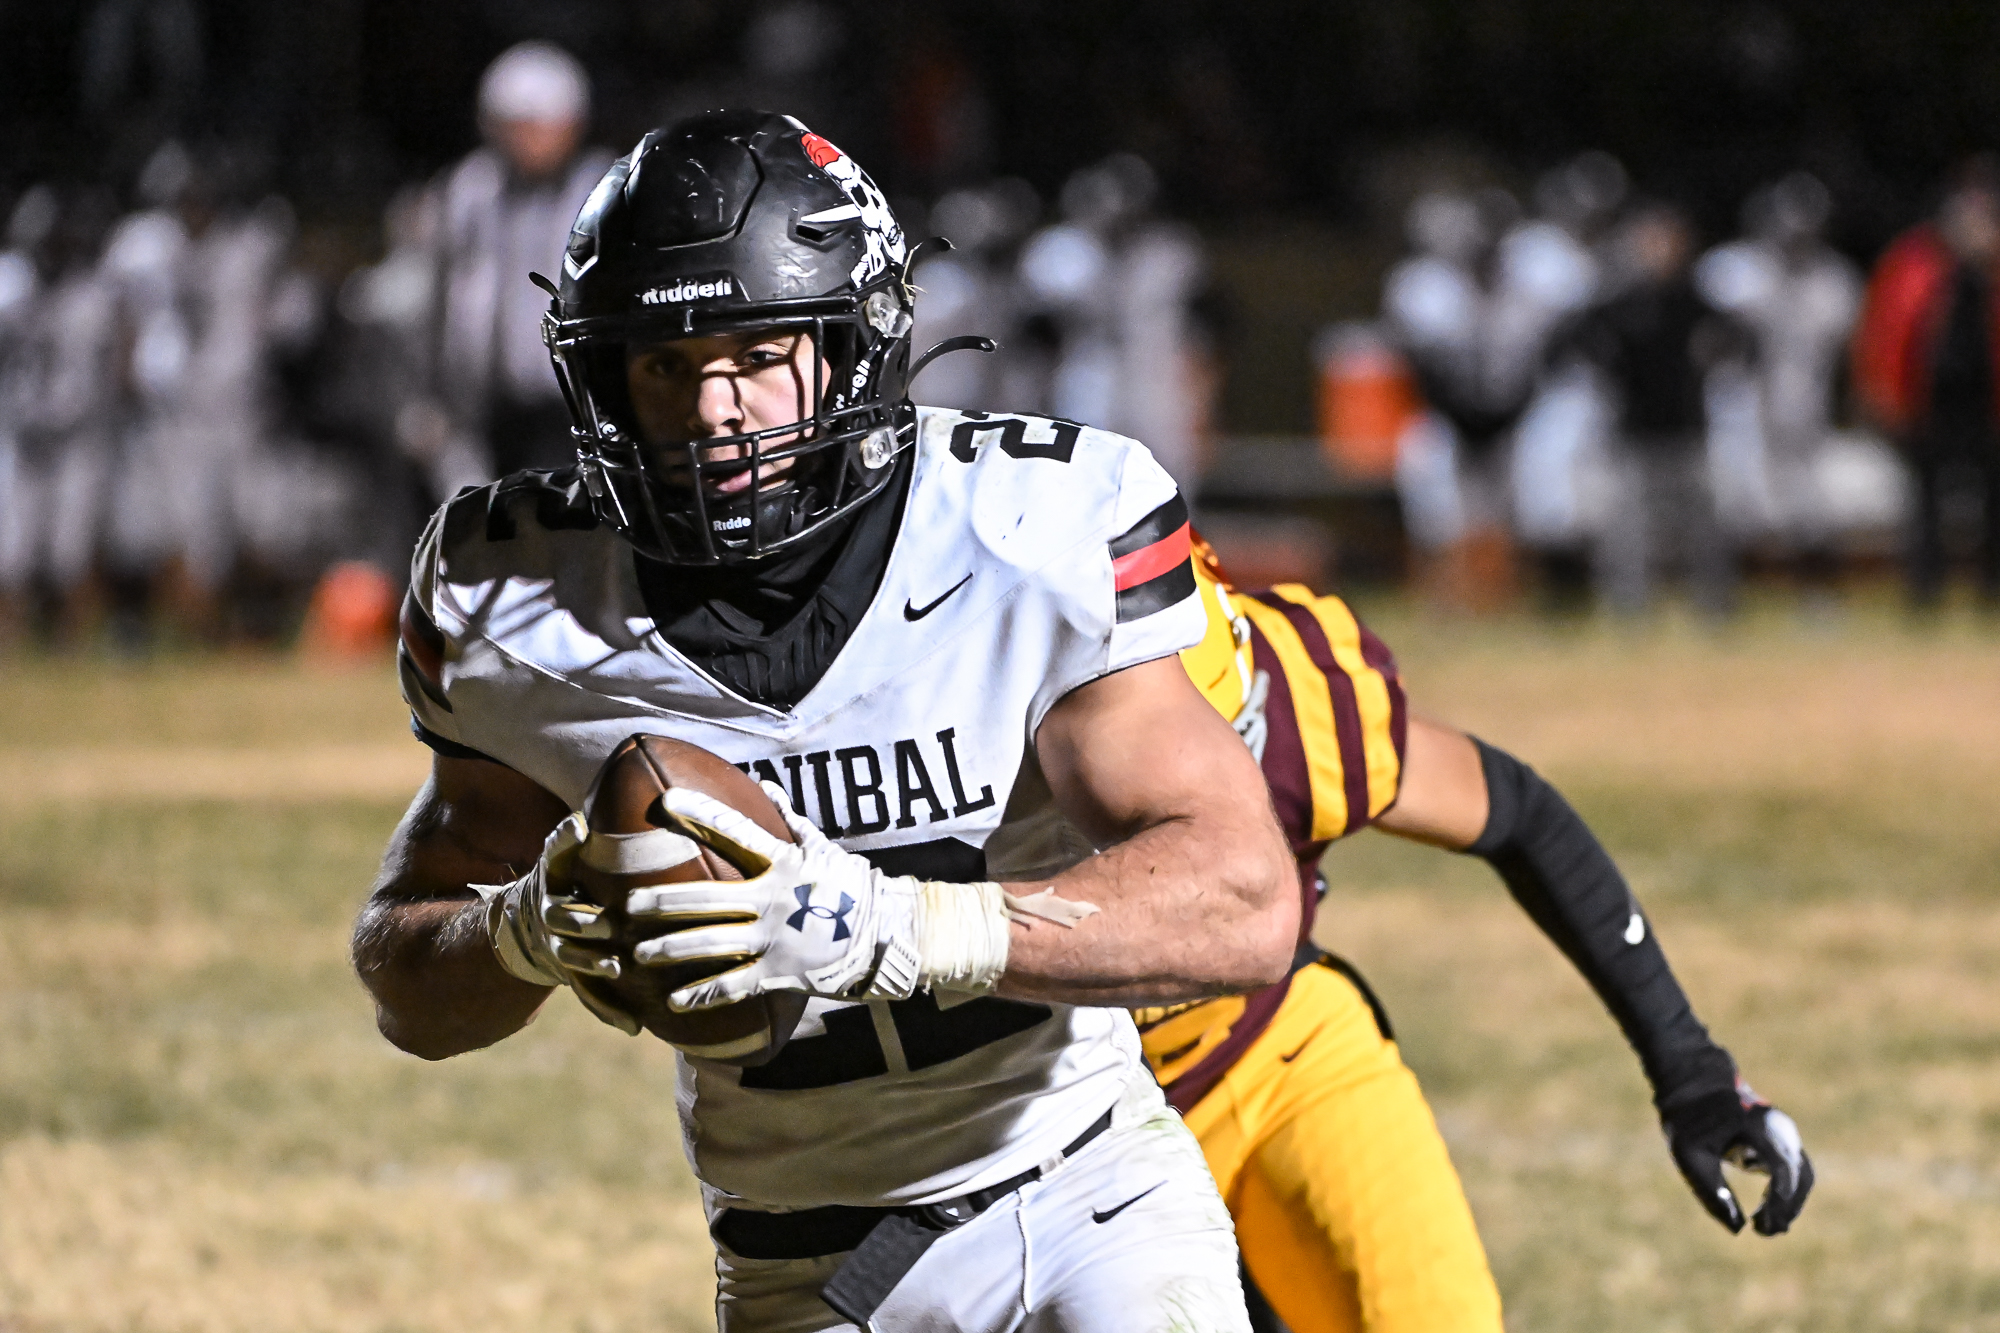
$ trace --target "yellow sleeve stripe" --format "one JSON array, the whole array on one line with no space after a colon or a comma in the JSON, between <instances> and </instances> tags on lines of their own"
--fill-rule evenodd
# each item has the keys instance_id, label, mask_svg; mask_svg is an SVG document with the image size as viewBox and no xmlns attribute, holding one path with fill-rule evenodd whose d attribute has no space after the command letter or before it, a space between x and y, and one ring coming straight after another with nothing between
<instances>
[{"instance_id":1,"label":"yellow sleeve stripe","mask_svg":"<svg viewBox=\"0 0 2000 1333\"><path fill-rule=\"evenodd\" d=\"M1288 689L1306 762L1313 809L1311 841L1323 841L1340 837L1348 827L1348 804L1331 691L1325 675L1316 666L1300 634L1284 611L1257 596L1238 596L1236 604L1262 634L1278 658Z\"/></svg>"},{"instance_id":2,"label":"yellow sleeve stripe","mask_svg":"<svg viewBox=\"0 0 2000 1333\"><path fill-rule=\"evenodd\" d=\"M1394 710L1390 685L1383 673L1365 661L1359 623L1344 602L1333 596L1314 597L1299 585L1286 585L1277 590L1289 600L1306 607L1323 626L1336 663L1353 684L1361 725L1361 735L1367 775L1368 818L1378 815L1393 801L1399 789L1400 763L1393 732ZM1302 598L1294 595L1294 591L1307 594Z\"/></svg>"},{"instance_id":3,"label":"yellow sleeve stripe","mask_svg":"<svg viewBox=\"0 0 2000 1333\"><path fill-rule=\"evenodd\" d=\"M1230 616L1224 605L1218 582L1207 565L1198 560L1193 564L1207 622L1203 640L1181 652L1182 664L1197 688L1224 718L1234 722L1245 701L1245 674L1239 664L1239 648L1235 640Z\"/></svg>"}]
</instances>

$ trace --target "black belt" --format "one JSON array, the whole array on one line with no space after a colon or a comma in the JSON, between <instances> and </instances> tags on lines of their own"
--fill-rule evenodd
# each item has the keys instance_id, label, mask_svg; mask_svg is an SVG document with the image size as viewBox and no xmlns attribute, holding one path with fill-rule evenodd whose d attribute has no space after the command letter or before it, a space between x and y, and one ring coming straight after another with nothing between
<instances>
[{"instance_id":1,"label":"black belt","mask_svg":"<svg viewBox=\"0 0 2000 1333\"><path fill-rule=\"evenodd\" d=\"M865 1330L872 1315L933 1243L951 1230L975 1218L1001 1199L1043 1176L1043 1167L1036 1167L987 1188L937 1203L908 1207L828 1206L784 1214L726 1208L711 1223L711 1236L732 1253L748 1259L773 1260L812 1258L852 1251L821 1290L822 1299L839 1314ZM1063 1158L1071 1157L1110 1127L1113 1115L1109 1109L1063 1150Z\"/></svg>"}]
</instances>

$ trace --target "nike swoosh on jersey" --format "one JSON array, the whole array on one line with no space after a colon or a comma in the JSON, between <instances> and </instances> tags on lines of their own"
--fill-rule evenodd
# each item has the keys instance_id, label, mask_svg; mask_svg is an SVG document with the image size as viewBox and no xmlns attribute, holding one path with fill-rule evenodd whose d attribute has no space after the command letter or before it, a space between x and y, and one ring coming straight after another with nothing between
<instances>
[{"instance_id":1,"label":"nike swoosh on jersey","mask_svg":"<svg viewBox=\"0 0 2000 1333\"><path fill-rule=\"evenodd\" d=\"M937 598L921 608L915 608L911 602L906 599L904 614L907 620L913 622L924 618L968 583L973 576L970 572L964 578Z\"/></svg>"},{"instance_id":2,"label":"nike swoosh on jersey","mask_svg":"<svg viewBox=\"0 0 2000 1333\"><path fill-rule=\"evenodd\" d=\"M1100 1224L1109 1222L1125 1210L1161 1187L1166 1182L1162 1181L1121 1204L1104 1211L1092 1210L1092 1221Z\"/></svg>"}]
</instances>

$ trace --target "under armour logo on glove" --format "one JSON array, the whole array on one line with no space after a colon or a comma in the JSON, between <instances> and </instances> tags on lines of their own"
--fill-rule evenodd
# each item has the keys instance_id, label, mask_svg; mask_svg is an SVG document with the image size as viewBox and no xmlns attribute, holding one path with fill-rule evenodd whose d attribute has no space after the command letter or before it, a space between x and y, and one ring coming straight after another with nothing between
<instances>
[{"instance_id":1,"label":"under armour logo on glove","mask_svg":"<svg viewBox=\"0 0 2000 1333\"><path fill-rule=\"evenodd\" d=\"M850 938L851 933L845 918L856 905L854 899L845 892L840 893L838 909L812 904L810 896L815 885L808 883L795 886L794 892L800 907L787 918L786 924L792 929L804 932L807 917L816 917L833 922L832 940L836 942Z\"/></svg>"},{"instance_id":2,"label":"under armour logo on glove","mask_svg":"<svg viewBox=\"0 0 2000 1333\"><path fill-rule=\"evenodd\" d=\"M709 1008L763 993L794 992L845 1000L908 999L919 988L935 987L977 993L990 991L1005 969L1012 921L1029 919L1069 927L1098 909L1060 898L1052 888L1016 897L990 881L962 884L886 875L863 857L833 844L816 826L792 809L786 792L775 783L760 783L784 819L794 841L782 842L737 810L688 787L672 787L659 800L672 825L707 846L732 846L768 867L750 880L677 882L632 890L626 897L626 914L642 931L648 921L661 920L665 933L633 945L633 961L645 967L725 964L706 979L672 993L668 1000L676 1011ZM814 903L814 891L823 884L837 907ZM832 923L829 932L807 928L815 917Z\"/></svg>"}]
</instances>

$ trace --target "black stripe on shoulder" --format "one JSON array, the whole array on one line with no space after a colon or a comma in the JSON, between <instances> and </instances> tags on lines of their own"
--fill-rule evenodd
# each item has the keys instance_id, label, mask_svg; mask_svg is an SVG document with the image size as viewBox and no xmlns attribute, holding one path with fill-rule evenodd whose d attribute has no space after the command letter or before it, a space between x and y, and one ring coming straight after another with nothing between
<instances>
[{"instance_id":1,"label":"black stripe on shoulder","mask_svg":"<svg viewBox=\"0 0 2000 1333\"><path fill-rule=\"evenodd\" d=\"M1116 622L1122 624L1156 613L1195 595L1197 587L1191 561L1183 560L1170 569L1145 582L1116 592Z\"/></svg>"},{"instance_id":2,"label":"black stripe on shoulder","mask_svg":"<svg viewBox=\"0 0 2000 1333\"><path fill-rule=\"evenodd\" d=\"M464 549L474 541L492 541L489 514L493 507L494 486L466 487L446 504L439 541L443 551L448 553Z\"/></svg>"},{"instance_id":3,"label":"black stripe on shoulder","mask_svg":"<svg viewBox=\"0 0 2000 1333\"><path fill-rule=\"evenodd\" d=\"M490 543L510 541L519 536L518 507L523 502L531 503L534 522L545 530L589 531L600 525L579 467L553 470L526 470L514 473L486 486L462 490L447 507L444 536L448 545L456 545L475 535Z\"/></svg>"},{"instance_id":4,"label":"black stripe on shoulder","mask_svg":"<svg viewBox=\"0 0 2000 1333\"><path fill-rule=\"evenodd\" d=\"M428 729L412 714L410 721L411 730L415 738L438 754L447 758L499 762L483 752L450 740Z\"/></svg>"},{"instance_id":5,"label":"black stripe on shoulder","mask_svg":"<svg viewBox=\"0 0 2000 1333\"><path fill-rule=\"evenodd\" d=\"M1189 513L1183 497L1177 491L1169 499L1136 523L1133 527L1110 543L1111 555L1116 559L1145 548L1176 532L1189 521Z\"/></svg>"}]
</instances>

